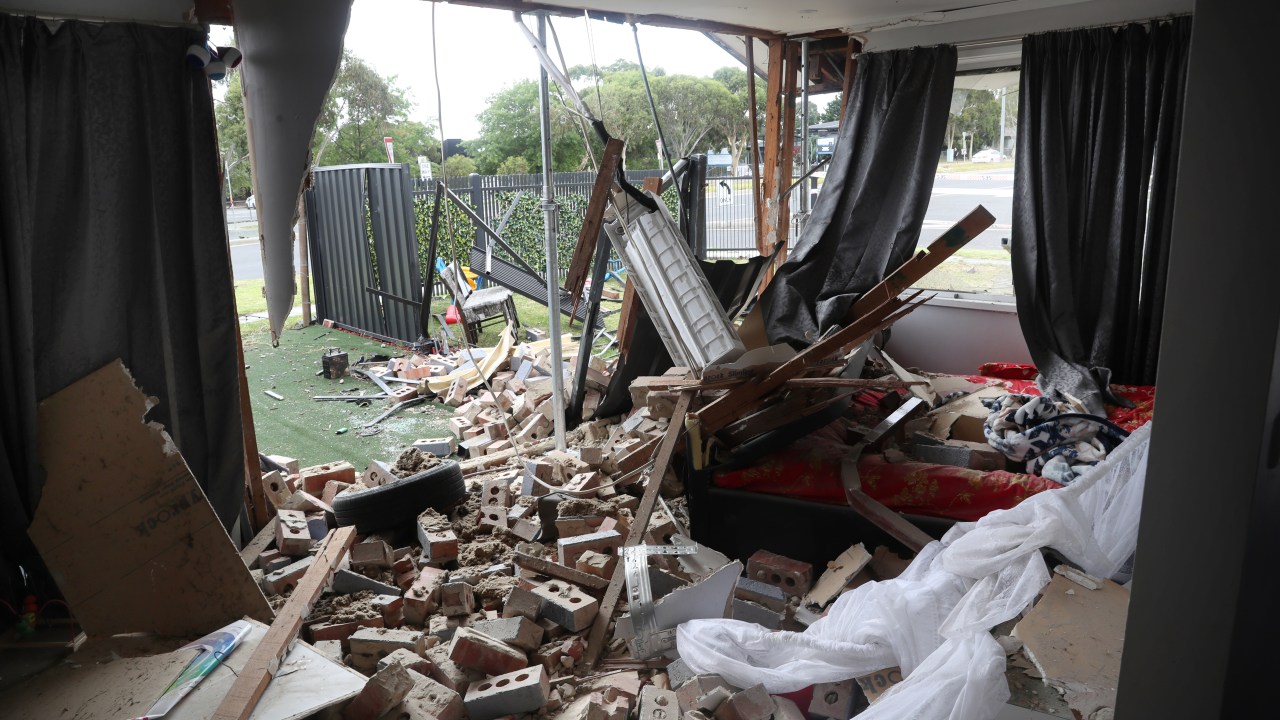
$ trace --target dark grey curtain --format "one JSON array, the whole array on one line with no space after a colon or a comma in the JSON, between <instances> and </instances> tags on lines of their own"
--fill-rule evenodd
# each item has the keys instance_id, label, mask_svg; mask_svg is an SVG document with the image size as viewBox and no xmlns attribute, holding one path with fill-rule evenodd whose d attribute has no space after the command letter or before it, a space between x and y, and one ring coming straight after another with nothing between
<instances>
[{"instance_id":1,"label":"dark grey curtain","mask_svg":"<svg viewBox=\"0 0 1280 720\"><path fill-rule=\"evenodd\" d=\"M196 31L125 24L51 23L0 14L0 299L0 551L9 562L31 562L25 530L40 498L41 478L36 455L36 402L119 356L143 389L160 400L148 417L166 426L225 524L233 522L244 499L234 310L228 255L221 207L212 101L206 76L185 66L185 47L205 39ZM68 452L75 452L76 437L58 439Z\"/></svg>"},{"instance_id":2,"label":"dark grey curtain","mask_svg":"<svg viewBox=\"0 0 1280 720\"><path fill-rule=\"evenodd\" d=\"M1103 414L1102 402L1116 402L1107 389L1109 383L1154 384L1159 347L1191 19L1185 17L1155 24L1049 33L1026 37L1023 42L1012 238L1014 280L1020 324L1044 386L1080 398L1094 414Z\"/></svg>"},{"instance_id":3,"label":"dark grey curtain","mask_svg":"<svg viewBox=\"0 0 1280 720\"><path fill-rule=\"evenodd\" d=\"M831 326L842 324L851 305L915 252L940 155L951 99L957 56L952 45L863 54L858 57L855 80L822 193L787 262L783 264L762 298L766 326L771 342L787 342L799 347L810 344Z\"/></svg>"}]
</instances>

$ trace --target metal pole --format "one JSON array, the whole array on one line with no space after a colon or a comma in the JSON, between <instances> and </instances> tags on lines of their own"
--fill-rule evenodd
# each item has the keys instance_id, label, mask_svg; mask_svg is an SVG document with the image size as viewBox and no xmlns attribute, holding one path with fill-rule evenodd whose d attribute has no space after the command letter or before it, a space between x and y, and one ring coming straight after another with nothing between
<instances>
[{"instance_id":1,"label":"metal pole","mask_svg":"<svg viewBox=\"0 0 1280 720\"><path fill-rule=\"evenodd\" d=\"M802 125L803 175L808 175L811 166L809 144L809 127L810 121L809 110L809 39L801 39L801 72L802 106L801 111ZM810 193L806 183L801 192L801 212L807 214L810 210Z\"/></svg>"},{"instance_id":2,"label":"metal pole","mask_svg":"<svg viewBox=\"0 0 1280 720\"><path fill-rule=\"evenodd\" d=\"M1005 124L1006 102L1008 92L1007 87L1001 89L1001 104L1000 125L999 152L1003 155L1005 151L1005 136L1006 128Z\"/></svg>"},{"instance_id":3,"label":"metal pole","mask_svg":"<svg viewBox=\"0 0 1280 720\"><path fill-rule=\"evenodd\" d=\"M549 80L547 70L542 66L539 73L539 99L543 184L543 201L547 282L552 383L552 398L554 437L556 448L562 451L566 450L563 357L561 342L560 305L557 230L558 209L554 199L552 152L552 131L550 123ZM538 37L544 48L547 36L547 20L545 14L538 13ZM589 327L584 327L584 336L579 345L579 353L590 352Z\"/></svg>"}]
</instances>

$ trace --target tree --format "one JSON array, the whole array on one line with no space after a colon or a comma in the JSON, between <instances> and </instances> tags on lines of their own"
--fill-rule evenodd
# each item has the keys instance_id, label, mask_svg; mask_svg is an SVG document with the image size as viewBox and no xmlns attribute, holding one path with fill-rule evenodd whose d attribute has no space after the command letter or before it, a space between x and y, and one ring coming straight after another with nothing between
<instances>
[{"instance_id":1,"label":"tree","mask_svg":"<svg viewBox=\"0 0 1280 720\"><path fill-rule=\"evenodd\" d=\"M748 78L746 69L742 67L726 66L713 72L713 79L721 83L734 97L737 112L736 116L724 115L718 129L729 149L735 165L749 163L749 158L743 156L750 146L751 134L749 107ZM763 137L763 124L765 112L765 94L762 84L758 82L756 96L757 132L759 137Z\"/></svg>"},{"instance_id":2,"label":"tree","mask_svg":"<svg viewBox=\"0 0 1280 720\"><path fill-rule=\"evenodd\" d=\"M974 150L997 146L1000 122L1000 101L993 92L986 90L969 90L959 89L954 92L966 94L961 112L949 116L946 135L948 147L958 147L958 143L964 142L965 133L972 137L971 146Z\"/></svg>"},{"instance_id":3,"label":"tree","mask_svg":"<svg viewBox=\"0 0 1280 720\"><path fill-rule=\"evenodd\" d=\"M523 157L517 156L513 156L507 158L500 163L496 170L496 174L502 175L519 174L529 174L531 171L529 164Z\"/></svg>"},{"instance_id":4,"label":"tree","mask_svg":"<svg viewBox=\"0 0 1280 720\"><path fill-rule=\"evenodd\" d=\"M538 106L538 84L531 80L521 80L489 97L489 104L478 116L481 127L478 138L468 143L481 173L493 174L503 162L513 157L520 157L527 163L527 167L540 172L542 167L540 120ZM552 140L552 154L555 170L575 170L582 166L585 153L581 137L574 118L553 95L551 108Z\"/></svg>"},{"instance_id":5,"label":"tree","mask_svg":"<svg viewBox=\"0 0 1280 720\"><path fill-rule=\"evenodd\" d=\"M447 177L464 177L477 172L477 164L473 159L464 155L451 155L444 162L440 170L441 175Z\"/></svg>"},{"instance_id":6,"label":"tree","mask_svg":"<svg viewBox=\"0 0 1280 720\"><path fill-rule=\"evenodd\" d=\"M226 94L215 106L215 118L224 171L230 166L230 185L231 199L238 198L242 199L252 193L252 185L248 150L240 72L231 72Z\"/></svg>"},{"instance_id":7,"label":"tree","mask_svg":"<svg viewBox=\"0 0 1280 720\"><path fill-rule=\"evenodd\" d=\"M825 122L840 121L841 106L843 101L841 93L837 93L826 105L824 109L816 115L815 122Z\"/></svg>"}]
</instances>

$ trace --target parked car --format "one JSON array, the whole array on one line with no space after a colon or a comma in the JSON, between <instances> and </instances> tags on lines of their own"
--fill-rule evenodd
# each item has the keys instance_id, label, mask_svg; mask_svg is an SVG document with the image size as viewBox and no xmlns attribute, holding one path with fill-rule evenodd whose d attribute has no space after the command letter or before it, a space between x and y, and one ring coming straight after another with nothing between
<instances>
[{"instance_id":1,"label":"parked car","mask_svg":"<svg viewBox=\"0 0 1280 720\"><path fill-rule=\"evenodd\" d=\"M1005 160L1006 156L997 150L988 148L977 152L973 154L972 162L979 163L990 163L999 162Z\"/></svg>"},{"instance_id":2,"label":"parked car","mask_svg":"<svg viewBox=\"0 0 1280 720\"><path fill-rule=\"evenodd\" d=\"M256 201L254 195L250 194L246 199L245 204L248 209L256 209Z\"/></svg>"}]
</instances>

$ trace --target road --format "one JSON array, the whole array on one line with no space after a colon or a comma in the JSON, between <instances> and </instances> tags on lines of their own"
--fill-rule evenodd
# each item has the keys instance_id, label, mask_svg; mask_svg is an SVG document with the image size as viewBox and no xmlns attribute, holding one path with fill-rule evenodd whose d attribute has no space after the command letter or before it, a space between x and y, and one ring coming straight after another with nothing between
<instances>
[{"instance_id":1,"label":"road","mask_svg":"<svg viewBox=\"0 0 1280 720\"><path fill-rule=\"evenodd\" d=\"M1002 167L989 171L973 171L937 175L922 231L920 247L926 246L980 203L996 217L995 224L966 246L971 249L1000 250L1002 238L1009 237L1012 211L1013 173L1012 168ZM708 221L708 246L714 256L732 256L743 257L754 255L752 208L750 189L739 189L728 194L712 180L708 187L705 209ZM227 216L234 276L238 280L262 278L261 257L257 239L256 213L238 206L228 211Z\"/></svg>"}]
</instances>

